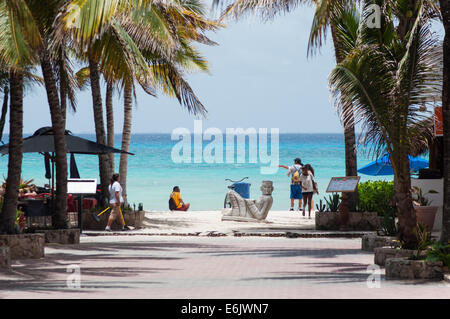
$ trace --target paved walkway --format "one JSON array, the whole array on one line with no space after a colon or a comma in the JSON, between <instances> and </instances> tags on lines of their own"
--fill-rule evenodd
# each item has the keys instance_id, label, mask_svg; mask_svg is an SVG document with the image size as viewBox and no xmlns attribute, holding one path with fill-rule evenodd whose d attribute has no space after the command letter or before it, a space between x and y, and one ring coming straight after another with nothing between
<instances>
[{"instance_id":1,"label":"paved walkway","mask_svg":"<svg viewBox=\"0 0 450 319\"><path fill-rule=\"evenodd\" d=\"M240 222L238 226L219 224L221 228L214 229L194 223L192 217L200 217L201 213L190 212L188 221L176 213L170 216L159 213L149 217L150 221L160 220L160 224L153 229L141 230L105 236L94 236L103 232L82 235L80 245L46 245L44 259L15 261L11 271L0 273L0 298L169 298L196 299L211 298L215 299L268 298L304 299L309 298L450 298L450 282L394 281L385 280L384 270L373 272L373 253L361 252L361 238L299 238L252 236L168 236L167 227L171 225L170 231L202 231L213 230L226 232L226 228L232 231L237 227L258 228L262 225L246 225ZM289 227L309 227L310 220L280 213L274 214L271 226L278 228L285 218L290 218ZM292 218L298 218L299 226L292 226ZM211 220L217 224L216 216L210 215ZM159 231L167 236L154 236ZM161 222L161 216L168 217L165 222ZM310 228L303 231L314 232Z\"/></svg>"},{"instance_id":2,"label":"paved walkway","mask_svg":"<svg viewBox=\"0 0 450 319\"><path fill-rule=\"evenodd\" d=\"M247 237L188 237L108 236L92 237L82 237L81 244L70 246L48 245L45 252L47 256L42 260L26 260L15 262L12 271L0 274L0 298L188 298L192 299L203 298L288 298L299 299L312 298L450 298L450 284L445 282L430 282L386 281L382 269L379 278L379 288L369 288L367 281L372 272L367 269L373 262L373 254L362 252L360 239L299 238ZM79 269L79 289L77 278L67 270Z\"/></svg>"}]
</instances>

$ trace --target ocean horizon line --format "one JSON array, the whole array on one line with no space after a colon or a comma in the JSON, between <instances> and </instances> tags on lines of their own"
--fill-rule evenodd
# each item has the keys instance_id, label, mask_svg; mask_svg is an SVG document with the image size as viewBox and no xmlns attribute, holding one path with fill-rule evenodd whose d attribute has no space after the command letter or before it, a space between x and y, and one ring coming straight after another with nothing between
<instances>
[{"instance_id":1,"label":"ocean horizon line","mask_svg":"<svg viewBox=\"0 0 450 319\"><path fill-rule=\"evenodd\" d=\"M343 132L319 132L315 133L307 132L281 132L278 134L283 135L295 135L299 134L304 135L331 135L329 134L336 135L342 135L345 133ZM171 132L134 132L136 133L131 133L131 135L144 135L148 134L161 135L170 135L173 133ZM72 134L77 135L96 135L95 131L93 132L75 132L71 130L69 130ZM24 131L23 136L33 135L35 133L33 132L25 132ZM9 133L4 132L3 136L9 136ZM122 133L115 133L114 136L118 135L122 135ZM359 135L361 133L356 132L355 135Z\"/></svg>"}]
</instances>

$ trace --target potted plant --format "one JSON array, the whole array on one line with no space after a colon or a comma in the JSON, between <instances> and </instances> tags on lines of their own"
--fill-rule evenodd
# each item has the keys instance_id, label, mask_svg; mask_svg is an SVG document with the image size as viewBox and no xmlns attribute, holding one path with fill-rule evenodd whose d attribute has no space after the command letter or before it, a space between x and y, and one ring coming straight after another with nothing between
<instances>
[{"instance_id":1,"label":"potted plant","mask_svg":"<svg viewBox=\"0 0 450 319\"><path fill-rule=\"evenodd\" d=\"M445 262L448 262L448 247L437 244L431 239L431 234L424 227L418 224L414 230L417 240L417 249L413 250L409 257L401 257L402 253L392 258L386 258L385 263L386 270L385 271L387 279L419 279L442 280L444 270ZM405 250L405 253L409 254L409 250ZM403 249L399 249L400 253Z\"/></svg>"},{"instance_id":2,"label":"potted plant","mask_svg":"<svg viewBox=\"0 0 450 319\"><path fill-rule=\"evenodd\" d=\"M424 227L430 232L432 231L436 214L439 207L437 206L431 206L431 200L425 196L428 194L437 194L438 192L434 190L430 190L425 193L419 187L415 186L412 189L413 203L416 214L417 222Z\"/></svg>"}]
</instances>

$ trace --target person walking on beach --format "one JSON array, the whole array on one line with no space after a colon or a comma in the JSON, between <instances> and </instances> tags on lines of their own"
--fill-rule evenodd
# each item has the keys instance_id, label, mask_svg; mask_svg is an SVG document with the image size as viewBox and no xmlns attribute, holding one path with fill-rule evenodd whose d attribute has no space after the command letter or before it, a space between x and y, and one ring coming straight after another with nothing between
<instances>
[{"instance_id":1,"label":"person walking on beach","mask_svg":"<svg viewBox=\"0 0 450 319\"><path fill-rule=\"evenodd\" d=\"M178 186L175 186L171 195L170 198L173 199L175 207L174 205L173 209L170 207L169 207L171 210L186 211L189 209L190 205L190 203L184 203L184 202L181 196L180 189Z\"/></svg>"},{"instance_id":2,"label":"person walking on beach","mask_svg":"<svg viewBox=\"0 0 450 319\"><path fill-rule=\"evenodd\" d=\"M110 195L109 200L109 204L111 208L111 212L109 217L105 231L111 231L111 226L113 222L117 219L122 227L122 230L128 230L129 228L125 225L122 214L120 208L124 201L122 194L122 188L120 184L120 175L116 173L112 175L109 187L109 193Z\"/></svg>"},{"instance_id":3,"label":"person walking on beach","mask_svg":"<svg viewBox=\"0 0 450 319\"><path fill-rule=\"evenodd\" d=\"M298 210L301 211L302 209L302 191L299 178L300 178L303 165L300 158L296 158L294 161L294 165L292 166L279 165L278 167L287 169L288 171L287 176L291 176L290 194L290 198L291 202L290 211L294 211L294 206L295 200L298 200Z\"/></svg>"},{"instance_id":4,"label":"person walking on beach","mask_svg":"<svg viewBox=\"0 0 450 319\"><path fill-rule=\"evenodd\" d=\"M302 167L302 173L300 177L300 181L302 190L303 204L303 216L305 216L306 206L308 206L308 218L311 218L312 202L313 195L315 190L314 181L314 176L312 167L308 164L306 164L306 165Z\"/></svg>"}]
</instances>

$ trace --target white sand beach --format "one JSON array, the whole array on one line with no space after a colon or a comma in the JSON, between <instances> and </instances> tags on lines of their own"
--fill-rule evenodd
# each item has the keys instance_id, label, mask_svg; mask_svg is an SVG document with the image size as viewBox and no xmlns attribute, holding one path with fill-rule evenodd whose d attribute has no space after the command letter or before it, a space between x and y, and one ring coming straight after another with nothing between
<instances>
[{"instance_id":1,"label":"white sand beach","mask_svg":"<svg viewBox=\"0 0 450 319\"><path fill-rule=\"evenodd\" d=\"M151 211L146 214L144 224L146 228L145 231L158 232L162 231L167 232L172 231L176 233L181 231L189 233L201 232L199 233L215 231L219 233L228 234L238 231L244 230L248 231L273 230L271 231L281 230L285 230L315 229L314 214L312 213L311 219L308 219L307 214L304 218L300 212L284 211L270 211L265 221L255 222L222 221L222 211L200 211L182 212L176 211L172 212L168 211Z\"/></svg>"},{"instance_id":2,"label":"white sand beach","mask_svg":"<svg viewBox=\"0 0 450 319\"><path fill-rule=\"evenodd\" d=\"M143 223L144 228L131 230L128 234L169 235L214 235L218 236L223 235L234 235L236 232L246 234L257 234L262 232L271 234L311 230L315 230L315 214L311 213L311 219L308 219L307 214L303 217L301 212L295 211L270 211L265 221L259 222L248 222L226 221L221 221L222 212L218 210L213 211L190 211L186 212L178 211L147 211ZM97 234L104 233L103 231L83 231L87 234Z\"/></svg>"}]
</instances>

